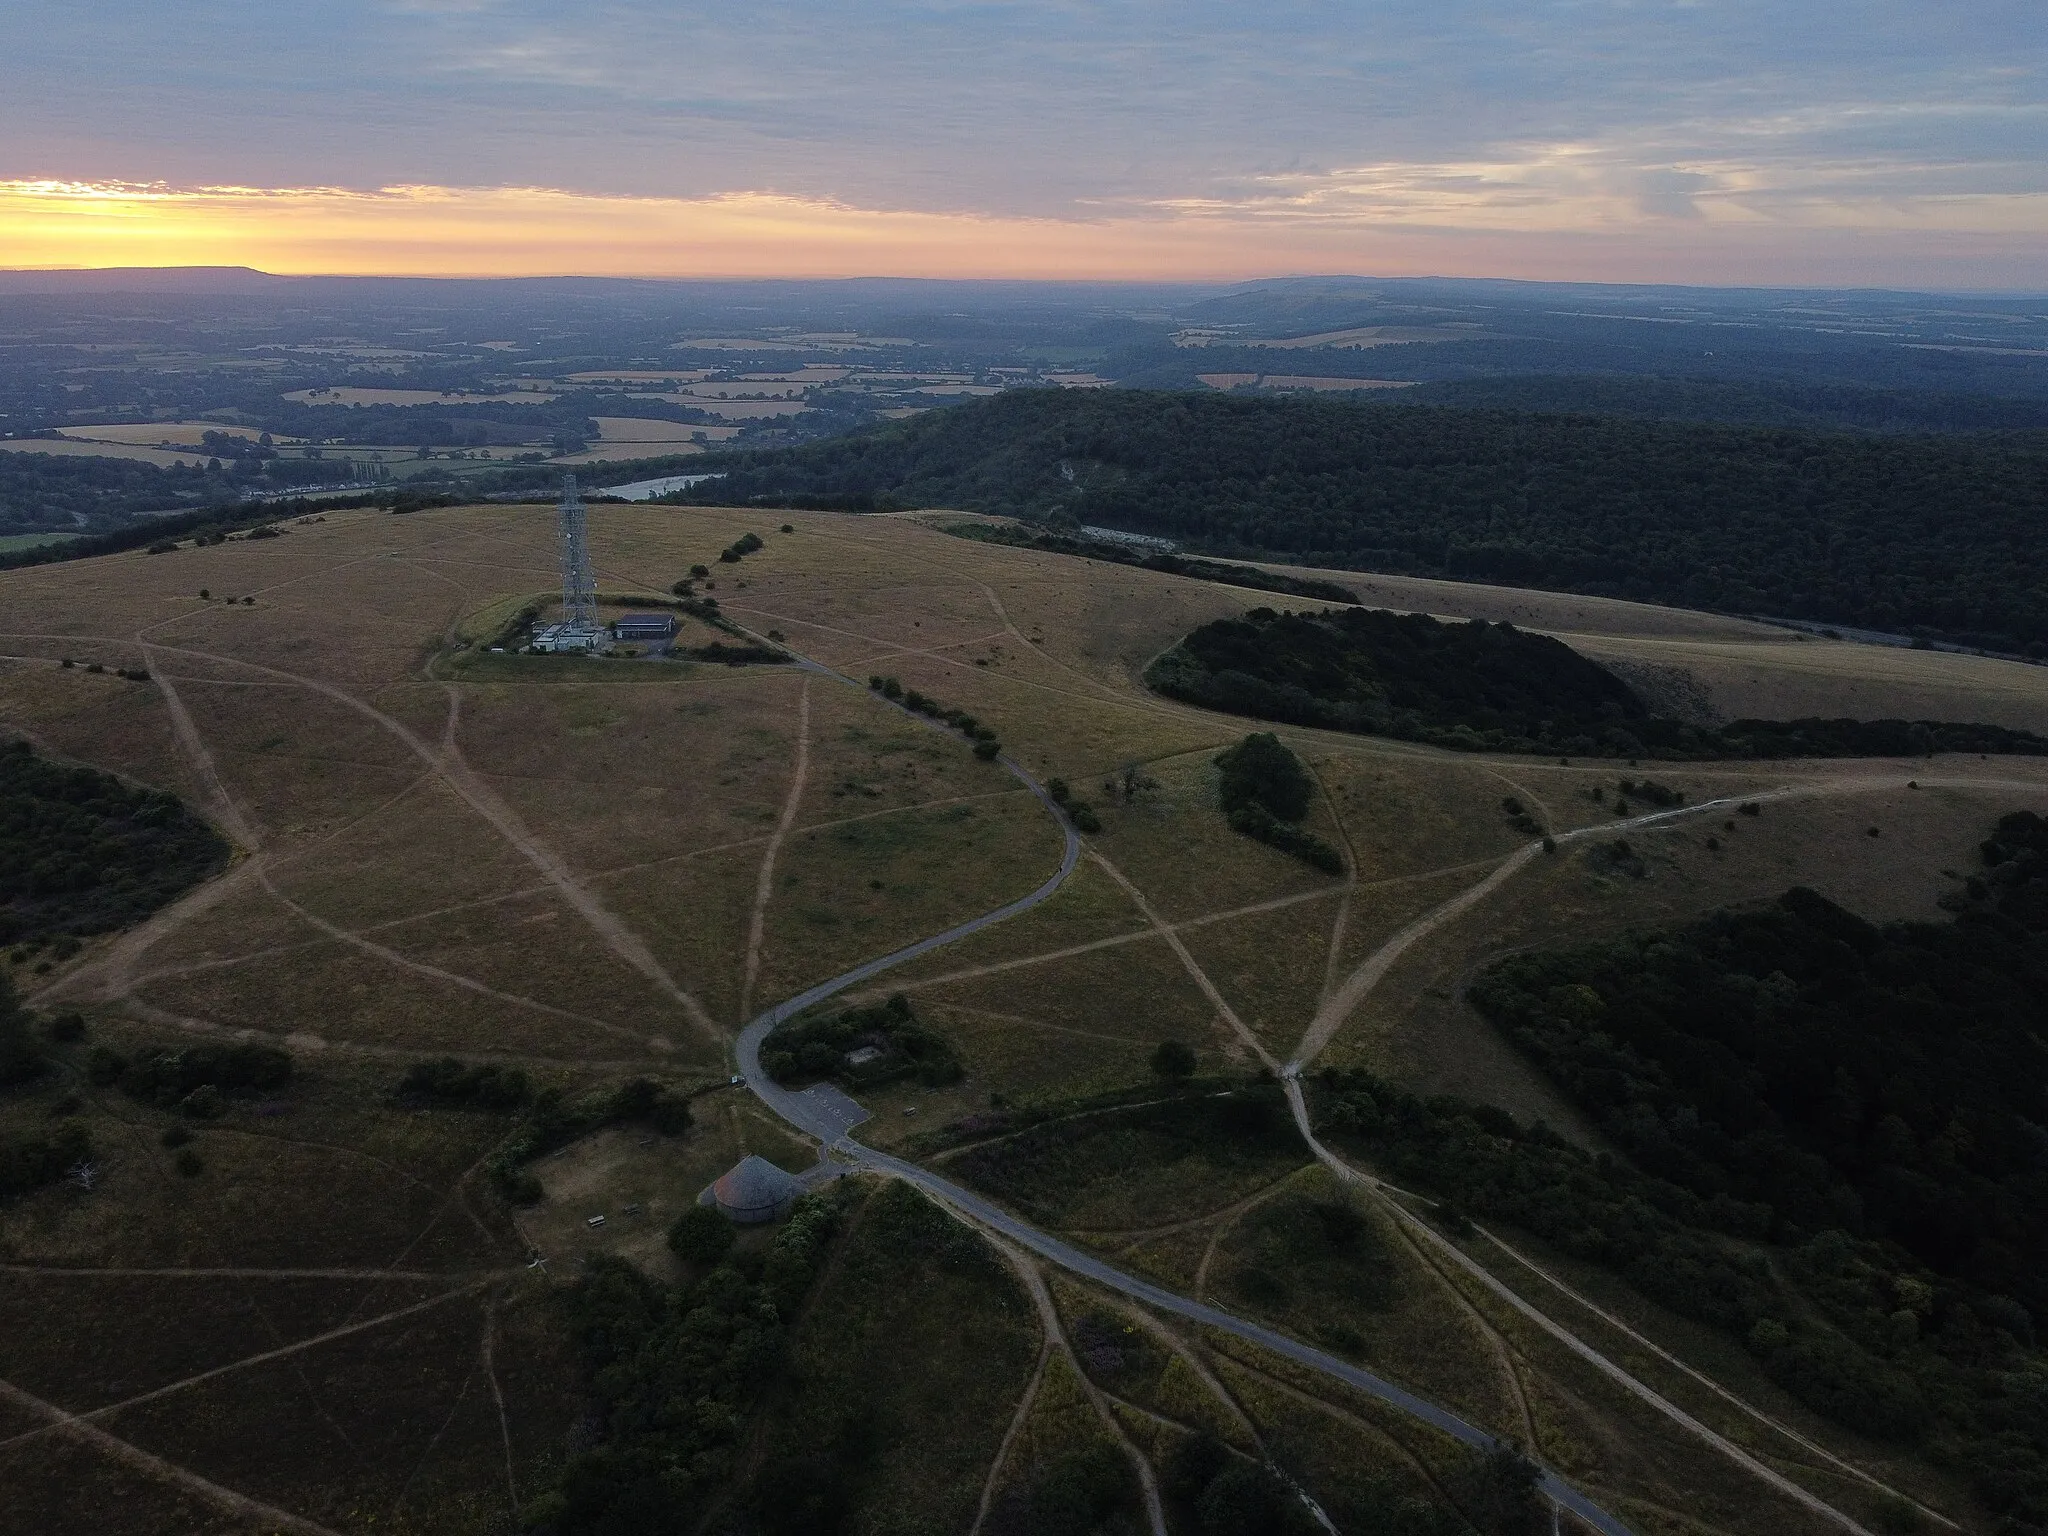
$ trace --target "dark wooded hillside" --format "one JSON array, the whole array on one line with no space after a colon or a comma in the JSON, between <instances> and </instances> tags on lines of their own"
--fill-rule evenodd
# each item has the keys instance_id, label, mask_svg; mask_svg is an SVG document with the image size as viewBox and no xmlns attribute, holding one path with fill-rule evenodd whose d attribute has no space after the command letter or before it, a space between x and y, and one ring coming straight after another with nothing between
<instances>
[{"instance_id":1,"label":"dark wooded hillside","mask_svg":"<svg viewBox=\"0 0 2048 1536\"><path fill-rule=\"evenodd\" d=\"M1115 527L1185 540L1210 553L1279 556L1327 566L1499 582L1894 630L1916 628L1977 644L2048 649L2048 559L2037 533L2048 513L2048 438L2041 434L1875 436L1588 416L1129 390L1021 390L845 438L700 464L729 471L690 499L849 507L942 506Z\"/></svg>"},{"instance_id":2,"label":"dark wooded hillside","mask_svg":"<svg viewBox=\"0 0 2048 1536\"><path fill-rule=\"evenodd\" d=\"M1632 690L1612 673L1553 638L1487 622L1445 623L1430 616L1357 608L1299 613L1261 608L1199 627L1148 667L1145 681L1160 693L1224 712L1300 725L1390 736L1460 750L1638 758L1699 759L1926 755L1937 751L2048 754L2048 738L1996 726L1896 720L1739 720L1718 729L1654 716Z\"/></svg>"}]
</instances>

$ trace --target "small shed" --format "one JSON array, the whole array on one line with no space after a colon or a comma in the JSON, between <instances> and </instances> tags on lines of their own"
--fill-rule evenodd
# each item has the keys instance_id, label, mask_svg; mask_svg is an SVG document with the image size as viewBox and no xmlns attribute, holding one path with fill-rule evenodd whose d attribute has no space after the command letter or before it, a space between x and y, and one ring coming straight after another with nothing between
<instances>
[{"instance_id":1,"label":"small shed","mask_svg":"<svg viewBox=\"0 0 2048 1536\"><path fill-rule=\"evenodd\" d=\"M786 1214L801 1192L799 1180L758 1155L749 1155L700 1193L699 1204L713 1206L735 1223L752 1224L775 1220Z\"/></svg>"},{"instance_id":2,"label":"small shed","mask_svg":"<svg viewBox=\"0 0 2048 1536\"><path fill-rule=\"evenodd\" d=\"M621 641L660 641L670 639L677 631L677 622L672 615L660 613L628 613L620 616L613 624L614 635Z\"/></svg>"}]
</instances>

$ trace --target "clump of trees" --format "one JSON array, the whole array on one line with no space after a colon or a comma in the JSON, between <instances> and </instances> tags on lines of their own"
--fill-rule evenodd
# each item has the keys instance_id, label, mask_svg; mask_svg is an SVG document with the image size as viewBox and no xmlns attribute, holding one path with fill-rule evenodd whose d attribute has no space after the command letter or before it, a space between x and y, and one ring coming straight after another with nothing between
<instances>
[{"instance_id":1,"label":"clump of trees","mask_svg":"<svg viewBox=\"0 0 2048 1536\"><path fill-rule=\"evenodd\" d=\"M716 1264L693 1281L670 1287L651 1281L625 1260L598 1255L566 1298L565 1310L597 1412L599 1443L572 1456L553 1487L530 1502L521 1515L527 1529L558 1536L601 1536L628 1531L647 1536L681 1536L698 1528L708 1499L727 1485L738 1468L749 1411L783 1360L786 1327L813 1286L837 1221L839 1206L834 1196L819 1194L800 1198L762 1261Z\"/></svg>"},{"instance_id":2,"label":"clump of trees","mask_svg":"<svg viewBox=\"0 0 2048 1536\"><path fill-rule=\"evenodd\" d=\"M576 1140L605 1125L620 1122L643 1122L664 1135L682 1135L694 1124L688 1098L650 1079L635 1078L604 1094L588 1095L572 1102L556 1087L543 1088L531 1094L525 1117L516 1131L493 1155L485 1167L494 1188L513 1204L530 1205L542 1199L545 1191L527 1166L534 1158Z\"/></svg>"},{"instance_id":3,"label":"clump of trees","mask_svg":"<svg viewBox=\"0 0 2048 1536\"><path fill-rule=\"evenodd\" d=\"M728 644L721 641L713 641L705 645L670 653L709 663L736 667L748 665L771 665L788 663L791 659L785 652L755 643Z\"/></svg>"},{"instance_id":4,"label":"clump of trees","mask_svg":"<svg viewBox=\"0 0 2048 1536\"><path fill-rule=\"evenodd\" d=\"M94 1150L89 1132L77 1119L64 1118L46 1131L0 1139L0 1206L64 1179L70 1169L93 1158Z\"/></svg>"},{"instance_id":5,"label":"clump of trees","mask_svg":"<svg viewBox=\"0 0 2048 1536\"><path fill-rule=\"evenodd\" d=\"M1181 1041L1165 1040L1157 1046L1149 1059L1152 1073L1169 1082L1181 1082L1193 1077L1197 1068L1197 1059L1193 1049Z\"/></svg>"},{"instance_id":6,"label":"clump of trees","mask_svg":"<svg viewBox=\"0 0 2048 1536\"><path fill-rule=\"evenodd\" d=\"M1070 787L1063 778L1053 777L1046 782L1046 793L1081 833L1093 834L1102 831L1102 824L1092 805L1074 795Z\"/></svg>"},{"instance_id":7,"label":"clump of trees","mask_svg":"<svg viewBox=\"0 0 2048 1536\"><path fill-rule=\"evenodd\" d=\"M1002 751L996 731L965 711L949 707L915 689L907 689L894 676L874 675L869 678L869 687L879 695L912 711L943 723L958 731L972 743L976 757L984 761L993 761Z\"/></svg>"},{"instance_id":8,"label":"clump of trees","mask_svg":"<svg viewBox=\"0 0 2048 1536\"><path fill-rule=\"evenodd\" d=\"M942 1298L954 1305L1008 1310L1023 1304L1012 1275L981 1236L903 1182L891 1180L868 1200L833 1272L829 1318L813 1309L805 1341L774 1422L758 1439L750 1485L739 1500L745 1514L715 1528L774 1536L851 1536L868 1531L917 1529L919 1518L877 1519L863 1497L885 1460L904 1443L906 1429L889 1411L893 1392L867 1356L892 1314ZM985 1531L999 1530L994 1510ZM828 1343L816 1337L829 1329L835 1337ZM924 1529L945 1529L936 1522L923 1522Z\"/></svg>"},{"instance_id":9,"label":"clump of trees","mask_svg":"<svg viewBox=\"0 0 2048 1536\"><path fill-rule=\"evenodd\" d=\"M245 1042L221 1045L201 1044L170 1051L152 1051L131 1059L106 1046L93 1046L86 1056L87 1078L99 1086L117 1086L128 1096L158 1109L176 1109L194 1119L213 1119L226 1112L230 1098L280 1090L290 1082L294 1069L293 1057L281 1048Z\"/></svg>"},{"instance_id":10,"label":"clump of trees","mask_svg":"<svg viewBox=\"0 0 2048 1536\"><path fill-rule=\"evenodd\" d=\"M737 1234L731 1221L714 1207L694 1204L672 1223L667 1235L667 1246L679 1259L698 1264L716 1264L728 1254L736 1242Z\"/></svg>"},{"instance_id":11,"label":"clump of trees","mask_svg":"<svg viewBox=\"0 0 2048 1536\"><path fill-rule=\"evenodd\" d=\"M75 1120L65 1119L45 1132L0 1139L0 1205L61 1179L70 1168L93 1155L90 1138L84 1127ZM31 1082L45 1074L48 1064L34 1037L31 1015L19 1005L10 981L0 973L0 1089ZM76 1038L56 1027L62 1021L52 1021L52 1038Z\"/></svg>"},{"instance_id":12,"label":"clump of trees","mask_svg":"<svg viewBox=\"0 0 2048 1536\"><path fill-rule=\"evenodd\" d=\"M215 872L228 859L227 843L169 792L135 787L94 769L50 763L22 741L0 745L0 944L106 932L133 924Z\"/></svg>"},{"instance_id":13,"label":"clump of trees","mask_svg":"<svg viewBox=\"0 0 2048 1536\"><path fill-rule=\"evenodd\" d=\"M763 540L756 534L749 532L722 551L718 557L720 563L737 564L748 555L762 549L764 545Z\"/></svg>"},{"instance_id":14,"label":"clump of trees","mask_svg":"<svg viewBox=\"0 0 2048 1536\"><path fill-rule=\"evenodd\" d=\"M788 1087L829 1078L851 1087L871 1087L907 1078L933 1088L959 1081L965 1071L947 1039L919 1022L905 995L898 993L875 1005L801 1017L783 1022L765 1039L760 1060L771 1079ZM848 1058L858 1054L865 1058L856 1063Z\"/></svg>"},{"instance_id":15,"label":"clump of trees","mask_svg":"<svg viewBox=\"0 0 2048 1536\"><path fill-rule=\"evenodd\" d=\"M991 1508L985 1528L991 1536L1090 1536L1134 1530L1130 1516L1139 1508L1136 1481L1129 1461L1116 1445L1100 1440L1047 1455Z\"/></svg>"},{"instance_id":16,"label":"clump of trees","mask_svg":"<svg viewBox=\"0 0 2048 1536\"><path fill-rule=\"evenodd\" d=\"M1273 733L1254 733L1213 760L1220 771L1219 798L1231 829L1281 850L1324 872L1339 876L1345 871L1342 855L1329 843L1296 824L1308 813L1315 782L1297 758Z\"/></svg>"},{"instance_id":17,"label":"clump of trees","mask_svg":"<svg viewBox=\"0 0 2048 1536\"><path fill-rule=\"evenodd\" d=\"M1687 793L1646 778L1640 779L1621 778L1618 782L1618 791L1623 800L1633 800L1664 809L1684 806Z\"/></svg>"},{"instance_id":18,"label":"clump of trees","mask_svg":"<svg viewBox=\"0 0 2048 1536\"><path fill-rule=\"evenodd\" d=\"M525 1071L485 1063L467 1064L451 1056L413 1064L400 1080L397 1091L402 1100L478 1109L499 1113L510 1112L529 1102L534 1092Z\"/></svg>"},{"instance_id":19,"label":"clump of trees","mask_svg":"<svg viewBox=\"0 0 2048 1536\"><path fill-rule=\"evenodd\" d=\"M1261 608L1199 627L1148 667L1145 681L1158 692L1218 711L1293 724L1392 737L1455 750L1614 758L1687 760L1930 755L1937 752L2048 755L2048 737L1992 725L1926 721L1799 718L1791 721L1739 720L1718 729L1656 716L1620 678L1555 639L1483 620L1446 624L1430 616L1357 608L1296 613Z\"/></svg>"}]
</instances>

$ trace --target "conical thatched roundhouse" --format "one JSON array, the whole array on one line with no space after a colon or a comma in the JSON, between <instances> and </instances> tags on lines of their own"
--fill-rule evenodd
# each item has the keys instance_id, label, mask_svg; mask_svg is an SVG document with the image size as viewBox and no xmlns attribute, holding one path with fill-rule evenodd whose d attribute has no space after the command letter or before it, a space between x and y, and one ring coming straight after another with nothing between
<instances>
[{"instance_id":1,"label":"conical thatched roundhouse","mask_svg":"<svg viewBox=\"0 0 2048 1536\"><path fill-rule=\"evenodd\" d=\"M771 1221L785 1215L802 1190L797 1179L758 1155L749 1155L705 1189L699 1197L699 1204L713 1206L735 1223L749 1224Z\"/></svg>"}]
</instances>

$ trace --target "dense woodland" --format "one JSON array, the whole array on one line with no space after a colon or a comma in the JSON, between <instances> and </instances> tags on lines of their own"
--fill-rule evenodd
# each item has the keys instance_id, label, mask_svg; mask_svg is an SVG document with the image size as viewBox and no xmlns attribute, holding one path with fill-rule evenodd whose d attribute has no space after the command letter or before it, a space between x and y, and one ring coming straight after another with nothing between
<instances>
[{"instance_id":1,"label":"dense woodland","mask_svg":"<svg viewBox=\"0 0 2048 1536\"><path fill-rule=\"evenodd\" d=\"M2003 398L1989 395L1798 382L1562 373L1513 375L1422 384L1404 395L1401 403L1703 422L1796 429L1920 433L2048 430L2048 400Z\"/></svg>"},{"instance_id":2,"label":"dense woodland","mask_svg":"<svg viewBox=\"0 0 2048 1536\"><path fill-rule=\"evenodd\" d=\"M570 1456L555 1487L542 1494L521 1514L525 1528L567 1536L662 1536L699 1530L706 1502L724 1492L743 1465L748 1410L782 1363L785 1328L810 1290L838 1216L838 1202L824 1195L800 1200L766 1252L712 1267L675 1286L661 1285L618 1257L597 1256L567 1300L566 1311L593 1395L595 1444Z\"/></svg>"},{"instance_id":3,"label":"dense woodland","mask_svg":"<svg viewBox=\"0 0 2048 1536\"><path fill-rule=\"evenodd\" d=\"M1642 1291L1682 1313L1736 1333L1770 1376L1814 1407L1863 1433L1913 1444L1968 1475L1983 1501L2027 1532L2048 1526L2048 1368L2038 1351L2036 1323L2048 1310L2048 822L2022 811L2001 820L1947 922L1872 925L1807 890L1681 927L1503 960L1479 978L1470 996L1596 1125L1621 1156L1592 1155L1488 1107L1416 1098L1363 1072L1326 1074L1317 1093L1319 1124L1365 1151L1389 1174L1448 1196L1453 1227L1472 1215L1518 1224L1580 1258L1615 1267Z\"/></svg>"},{"instance_id":4,"label":"dense woodland","mask_svg":"<svg viewBox=\"0 0 2048 1536\"><path fill-rule=\"evenodd\" d=\"M854 507L947 506L1075 524L1105 525L1183 540L1210 554L1279 556L1327 566L1499 582L1892 630L1922 629L1978 645L2048 648L2048 570L2037 532L2048 505L2048 437L2037 433L1886 437L1587 416L1130 390L1020 391L826 442L705 462L729 471L691 499Z\"/></svg>"},{"instance_id":5,"label":"dense woodland","mask_svg":"<svg viewBox=\"0 0 2048 1536\"><path fill-rule=\"evenodd\" d=\"M134 460L13 451L0 453L0 532L101 530L115 525L138 513L221 504L239 495L223 470L209 475L201 463L182 470Z\"/></svg>"},{"instance_id":6,"label":"dense woodland","mask_svg":"<svg viewBox=\"0 0 2048 1536\"><path fill-rule=\"evenodd\" d=\"M38 756L25 742L0 745L0 943L102 933L133 924L213 873L229 856L226 841L167 791L136 788L94 769L57 765Z\"/></svg>"},{"instance_id":7,"label":"dense woodland","mask_svg":"<svg viewBox=\"0 0 2048 1536\"><path fill-rule=\"evenodd\" d=\"M1997 726L1925 721L1741 720L1713 728L1656 716L1622 680L1556 639L1481 620L1448 624L1430 616L1357 608L1298 613L1261 608L1200 627L1150 665L1145 679L1154 690L1207 708L1292 724L1382 735L1460 750L1638 758L1715 759L1926 755L1937 751L2048 754L2048 738Z\"/></svg>"}]
</instances>

